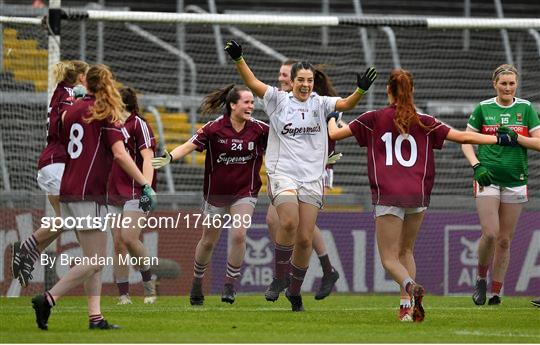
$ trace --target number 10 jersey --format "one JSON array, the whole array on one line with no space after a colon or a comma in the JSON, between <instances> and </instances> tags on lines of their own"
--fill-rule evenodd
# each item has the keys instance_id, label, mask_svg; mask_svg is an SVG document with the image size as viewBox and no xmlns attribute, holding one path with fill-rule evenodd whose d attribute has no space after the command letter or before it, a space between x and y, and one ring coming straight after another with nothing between
<instances>
[{"instance_id":1,"label":"number 10 jersey","mask_svg":"<svg viewBox=\"0 0 540 345\"><path fill-rule=\"evenodd\" d=\"M399 133L394 123L396 110L394 105L381 109L364 113L350 123L349 127L360 146L366 146L368 159L368 174L372 195L372 204L402 207L408 208L429 206L430 196L434 181L435 173L434 149L441 149L450 127L428 115L418 114L421 122L425 125L426 129L417 124L411 124L408 134L403 135Z\"/></svg>"}]
</instances>

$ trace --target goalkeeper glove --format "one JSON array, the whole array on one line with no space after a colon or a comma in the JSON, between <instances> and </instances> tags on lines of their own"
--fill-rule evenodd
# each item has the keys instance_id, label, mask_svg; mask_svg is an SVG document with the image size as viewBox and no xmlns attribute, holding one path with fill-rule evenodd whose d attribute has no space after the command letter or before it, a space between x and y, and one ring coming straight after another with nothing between
<instances>
[{"instance_id":1,"label":"goalkeeper glove","mask_svg":"<svg viewBox=\"0 0 540 345\"><path fill-rule=\"evenodd\" d=\"M73 89L73 97L76 99L82 98L82 97L86 96L87 92L86 88L82 85L78 84L80 85L76 85Z\"/></svg>"},{"instance_id":2,"label":"goalkeeper glove","mask_svg":"<svg viewBox=\"0 0 540 345\"><path fill-rule=\"evenodd\" d=\"M243 59L242 52L242 48L240 44L233 40L231 40L226 43L226 45L224 49L236 63Z\"/></svg>"},{"instance_id":3,"label":"goalkeeper glove","mask_svg":"<svg viewBox=\"0 0 540 345\"><path fill-rule=\"evenodd\" d=\"M338 124L342 117L342 112L334 111L330 113L329 112L326 119L328 123L332 117L333 118L334 118L336 122L336 124Z\"/></svg>"},{"instance_id":4,"label":"goalkeeper glove","mask_svg":"<svg viewBox=\"0 0 540 345\"><path fill-rule=\"evenodd\" d=\"M157 204L157 197L155 192L152 188L152 187L147 184L145 184L142 188L141 196L139 202L139 208L143 210L144 212L148 212L153 210L156 208Z\"/></svg>"},{"instance_id":5,"label":"goalkeeper glove","mask_svg":"<svg viewBox=\"0 0 540 345\"><path fill-rule=\"evenodd\" d=\"M497 144L503 146L517 146L518 144L518 134L512 129L508 127L504 126L500 126L497 131Z\"/></svg>"},{"instance_id":6,"label":"goalkeeper glove","mask_svg":"<svg viewBox=\"0 0 540 345\"><path fill-rule=\"evenodd\" d=\"M482 163L478 163L473 166L474 174L474 180L476 180L479 184L479 185L483 187L488 186L492 184L492 178L493 176L489 170L485 167L480 164Z\"/></svg>"},{"instance_id":7,"label":"goalkeeper glove","mask_svg":"<svg viewBox=\"0 0 540 345\"><path fill-rule=\"evenodd\" d=\"M342 153L338 153L332 152L328 157L327 161L327 165L331 165L335 164L338 160L340 160L343 155Z\"/></svg>"},{"instance_id":8,"label":"goalkeeper glove","mask_svg":"<svg viewBox=\"0 0 540 345\"><path fill-rule=\"evenodd\" d=\"M363 75L356 73L357 79L357 88L356 92L360 93L362 95L366 93L377 77L377 72L375 68L373 67L369 67Z\"/></svg>"},{"instance_id":9,"label":"goalkeeper glove","mask_svg":"<svg viewBox=\"0 0 540 345\"><path fill-rule=\"evenodd\" d=\"M158 169L166 165L170 164L171 160L172 162L172 157L166 149L161 157L158 157L152 158L152 164L153 168Z\"/></svg>"}]
</instances>

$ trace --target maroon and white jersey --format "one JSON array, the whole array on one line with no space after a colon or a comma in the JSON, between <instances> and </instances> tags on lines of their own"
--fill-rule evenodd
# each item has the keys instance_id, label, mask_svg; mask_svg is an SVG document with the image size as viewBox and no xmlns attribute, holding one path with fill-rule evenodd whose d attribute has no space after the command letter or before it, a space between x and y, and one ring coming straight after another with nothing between
<instances>
[{"instance_id":1,"label":"maroon and white jersey","mask_svg":"<svg viewBox=\"0 0 540 345\"><path fill-rule=\"evenodd\" d=\"M224 115L213 121L209 122L196 133L189 141L198 146L197 151L206 150L204 185L204 199L211 205L221 207L229 205L238 199L245 197L257 197L259 191L262 184L259 174L267 144L269 127L266 123L253 119L246 121L245 126L239 133L232 126L229 115Z\"/></svg>"},{"instance_id":2,"label":"maroon and white jersey","mask_svg":"<svg viewBox=\"0 0 540 345\"><path fill-rule=\"evenodd\" d=\"M368 174L371 188L373 204L403 207L425 207L429 205L431 191L433 186L435 175L434 149L441 149L450 127L429 115L419 114L420 120L425 125L430 127L426 130L417 124L411 125L408 136L399 134L393 122L395 114L395 106L390 106L385 108L364 113L350 123L349 127L360 146L367 146L368 166Z\"/></svg>"},{"instance_id":3,"label":"maroon and white jersey","mask_svg":"<svg viewBox=\"0 0 540 345\"><path fill-rule=\"evenodd\" d=\"M152 130L143 119L133 112L124 124L124 129L129 137L124 140L125 147L141 172L143 165L143 158L140 152L144 149L150 149L155 152L156 143ZM112 205L123 206L126 201L140 198L141 190L141 185L139 184L121 168L117 162L113 162L108 184L108 198L107 203ZM156 185L156 172L154 171L152 187L155 189Z\"/></svg>"},{"instance_id":4,"label":"maroon and white jersey","mask_svg":"<svg viewBox=\"0 0 540 345\"><path fill-rule=\"evenodd\" d=\"M128 136L122 126L111 124L107 119L88 123L84 120L91 116L89 108L93 106L95 100L94 96L90 95L79 100L72 106L68 108L62 125L61 139L65 146L68 154L60 189L60 202L94 201L104 205L106 198L108 176L110 172L113 158L110 148L117 141L124 141Z\"/></svg>"},{"instance_id":5,"label":"maroon and white jersey","mask_svg":"<svg viewBox=\"0 0 540 345\"><path fill-rule=\"evenodd\" d=\"M48 108L47 129L47 144L40 155L38 163L38 170L50 164L59 163L65 163L67 155L66 154L65 148L60 141L61 116L65 109L74 103L73 92L73 85L61 81L57 86L53 94Z\"/></svg>"}]
</instances>

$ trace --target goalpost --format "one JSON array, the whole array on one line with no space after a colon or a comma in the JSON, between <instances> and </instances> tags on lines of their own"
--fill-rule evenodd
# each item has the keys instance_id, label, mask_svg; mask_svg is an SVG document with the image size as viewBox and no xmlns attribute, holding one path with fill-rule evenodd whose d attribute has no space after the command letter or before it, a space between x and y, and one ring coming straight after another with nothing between
<instances>
[{"instance_id":1,"label":"goalpost","mask_svg":"<svg viewBox=\"0 0 540 345\"><path fill-rule=\"evenodd\" d=\"M328 16L141 12L51 9L48 28L44 29L39 18L0 17L3 39L3 65L0 96L1 123L0 136L0 204L2 209L41 209L36 200L40 193L35 180L37 158L44 144L47 91L55 86L43 81L43 74L59 59L79 59L107 64L122 84L133 87L140 92L146 118L166 146L177 145L188 139L199 124L210 120L196 114L202 97L216 88L232 82L242 83L218 42L235 39L243 45L246 60L258 78L275 86L280 63L286 58L304 59L324 64L340 95L345 96L355 88L354 72L364 72L366 65L377 66L379 78L357 108L344 114L344 120L350 121L364 111L386 105L386 79L391 69L401 67L410 70L415 78L415 101L419 108L458 129L463 129L475 104L494 95L490 80L493 69L508 60L507 50L520 73L518 96L530 100L539 110L540 98L540 19L434 18L378 16ZM478 236L477 221L471 189L472 173L458 145L447 143L442 151L436 153L437 175L432 198L432 211L425 223L425 235L420 235L426 260L435 260L434 268L421 268L433 277L432 291L451 294L467 291L464 274L472 275L473 267L467 259L475 255L472 244ZM330 219L323 211L320 217L321 227L332 231L325 234L337 249L334 259L341 258L347 279L338 286L339 291L376 292L394 289L376 264L378 256L373 244L371 217L367 212L359 218L353 212ZM345 154L335 167L336 193L327 198L329 211L370 210L370 198L365 153L351 139L338 143L337 150ZM192 209L200 203L203 167L197 156L173 166L171 171L158 173L158 188L162 210ZM249 270L242 273L250 279L245 291L258 291L263 286L271 266L264 255L266 249L264 215L267 199L262 191L250 238L251 253L246 260ZM540 160L537 153L529 152L529 189L531 198L514 241L523 251L520 259L522 264L538 228L536 218L540 209ZM181 232L148 236L156 253L177 260L185 274L180 279L181 292L187 291L193 247L200 234ZM30 233L19 218L0 217L0 229L19 229L17 233L5 231L2 238L7 242ZM531 286L523 275L523 266L516 266L507 277L517 282L514 293L530 292ZM0 284L2 295L12 282L5 278ZM500 32L507 29L510 45L506 47ZM57 34L60 27L50 23L62 20L60 35L48 35L48 30ZM267 120L259 105L254 117ZM454 272L450 262L459 262L463 270ZM327 27L328 40L322 40L320 29ZM222 242L214 257L224 257ZM468 42L464 42L463 30L469 30ZM108 272L103 280L110 283L112 275ZM216 263L216 275L221 274L221 267ZM165 285L164 291L178 291ZM184 242L179 250L174 242ZM55 50L61 40L61 50Z\"/></svg>"}]
</instances>

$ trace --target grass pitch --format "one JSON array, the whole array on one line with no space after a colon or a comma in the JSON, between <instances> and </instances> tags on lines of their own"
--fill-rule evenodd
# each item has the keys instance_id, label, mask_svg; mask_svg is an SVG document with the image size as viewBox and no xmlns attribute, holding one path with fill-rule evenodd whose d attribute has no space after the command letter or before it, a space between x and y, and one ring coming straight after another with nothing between
<instances>
[{"instance_id":1,"label":"grass pitch","mask_svg":"<svg viewBox=\"0 0 540 345\"><path fill-rule=\"evenodd\" d=\"M540 343L540 309L529 304L529 298L519 297L503 297L503 304L499 306L474 306L470 297L455 297L425 296L426 320L419 324L399 322L397 318L398 297L375 295L343 295L335 294L322 301L315 301L312 295L304 295L305 313L294 313L290 311L290 305L283 295L276 303L266 302L262 295L239 295L234 305L223 304L217 296L206 296L205 307L190 307L188 297L160 297L155 305L144 305L141 297L132 297L133 305L117 306L115 297L102 297L102 310L107 320L122 326L122 330L108 331L89 331L85 297L70 297L62 299L52 312L49 322L49 331L41 331L36 326L30 297L12 298L0 298L0 338L2 343L210 343L394 343Z\"/></svg>"}]
</instances>

